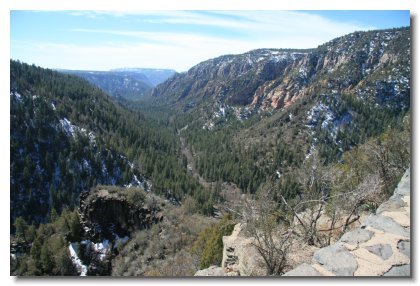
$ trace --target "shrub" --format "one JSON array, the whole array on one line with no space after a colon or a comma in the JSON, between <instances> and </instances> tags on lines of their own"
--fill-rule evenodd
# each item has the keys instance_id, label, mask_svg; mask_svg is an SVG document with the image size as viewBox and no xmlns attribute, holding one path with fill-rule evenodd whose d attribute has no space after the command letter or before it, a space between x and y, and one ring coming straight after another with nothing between
<instances>
[{"instance_id":1,"label":"shrub","mask_svg":"<svg viewBox=\"0 0 420 286\"><path fill-rule=\"evenodd\" d=\"M229 235L233 232L234 224L230 215L226 215L221 221L214 225L203 230L199 235L197 239L194 243L192 249L192 253L199 256L200 265L200 269L206 268L212 265L220 265L222 261L223 253L223 244L222 237Z\"/></svg>"}]
</instances>

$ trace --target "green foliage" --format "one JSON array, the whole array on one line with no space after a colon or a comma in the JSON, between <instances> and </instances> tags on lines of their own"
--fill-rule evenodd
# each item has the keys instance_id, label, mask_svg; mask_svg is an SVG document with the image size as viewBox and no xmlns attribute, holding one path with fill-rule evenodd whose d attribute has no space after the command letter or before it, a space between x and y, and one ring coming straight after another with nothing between
<instances>
[{"instance_id":1,"label":"green foliage","mask_svg":"<svg viewBox=\"0 0 420 286\"><path fill-rule=\"evenodd\" d=\"M144 204L145 196L144 191L138 188L128 188L126 191L127 195L127 199L130 204L137 206L141 206Z\"/></svg>"},{"instance_id":2,"label":"green foliage","mask_svg":"<svg viewBox=\"0 0 420 286\"><path fill-rule=\"evenodd\" d=\"M199 254L200 258L199 257L200 263L200 269L206 268L212 265L220 265L222 261L223 253L223 244L222 237L230 235L232 233L234 226L231 216L227 215L221 221L214 225L203 230L199 235L197 239L194 243L191 250L195 254Z\"/></svg>"},{"instance_id":3,"label":"green foliage","mask_svg":"<svg viewBox=\"0 0 420 286\"><path fill-rule=\"evenodd\" d=\"M32 243L27 251L19 253L11 270L12 275L25 276L37 276L41 275L56 276L76 275L77 273L68 255L68 245L70 241L81 240L80 236L82 229L79 221L77 212L71 212L65 209L61 215L56 217L51 223L45 224L40 224L36 230L34 226L21 227L26 224L19 217L16 223L19 236L23 232L26 239L24 243ZM17 240L19 246L19 240ZM20 249L25 250L25 248Z\"/></svg>"},{"instance_id":4,"label":"green foliage","mask_svg":"<svg viewBox=\"0 0 420 286\"><path fill-rule=\"evenodd\" d=\"M26 222L22 217L17 217L14 224L15 230L15 235L16 239L26 241L26 231L27 233L28 226Z\"/></svg>"},{"instance_id":5,"label":"green foliage","mask_svg":"<svg viewBox=\"0 0 420 286\"><path fill-rule=\"evenodd\" d=\"M187 133L189 143L197 155L196 165L199 172L202 176L211 181L233 182L245 192L251 193L255 193L262 183L277 170L280 168L286 168L300 162L300 155L281 141L276 142L276 144L272 145L265 143L248 147L243 142L239 142L234 141L234 137L238 130L234 127L227 127L211 132L205 130L192 128Z\"/></svg>"},{"instance_id":6,"label":"green foliage","mask_svg":"<svg viewBox=\"0 0 420 286\"><path fill-rule=\"evenodd\" d=\"M344 154L342 162L337 166L346 174L351 174L352 178L349 182L354 186L349 186L349 189L362 182L364 177L379 172L382 181L388 195L392 194L397 182L399 181L403 173L409 165L411 153L410 148L411 136L410 132L409 117L404 118L404 124L400 126L400 129L394 128L388 129L379 136L371 138L365 143Z\"/></svg>"}]
</instances>

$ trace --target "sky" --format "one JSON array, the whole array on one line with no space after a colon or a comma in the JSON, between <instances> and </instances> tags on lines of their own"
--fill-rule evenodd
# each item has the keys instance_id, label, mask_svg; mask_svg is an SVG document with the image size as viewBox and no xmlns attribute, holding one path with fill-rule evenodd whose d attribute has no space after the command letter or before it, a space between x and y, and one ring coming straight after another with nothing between
<instances>
[{"instance_id":1,"label":"sky","mask_svg":"<svg viewBox=\"0 0 420 286\"><path fill-rule=\"evenodd\" d=\"M200 10L176 11L129 11L125 12L101 11L10 11L10 58L48 68L56 68L86 70L106 70L125 67L166 68L182 72L205 60L226 54L237 54L260 48L314 48L336 37L357 31L398 27L410 25L410 14L408 10L392 11L236 11L204 11Z\"/></svg>"}]
</instances>

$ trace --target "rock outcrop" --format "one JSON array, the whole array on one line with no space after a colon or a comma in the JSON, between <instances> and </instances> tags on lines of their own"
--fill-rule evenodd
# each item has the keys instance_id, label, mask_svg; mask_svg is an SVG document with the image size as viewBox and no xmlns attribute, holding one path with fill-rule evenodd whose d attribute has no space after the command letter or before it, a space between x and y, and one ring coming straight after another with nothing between
<instances>
[{"instance_id":1,"label":"rock outcrop","mask_svg":"<svg viewBox=\"0 0 420 286\"><path fill-rule=\"evenodd\" d=\"M154 206L147 206L142 195L134 196L136 199L135 203L125 192L130 192L125 189L117 191L115 190L100 189L89 193L82 193L80 201L80 217L85 230L90 238L95 239L113 239L115 234L123 236L136 229L142 229L150 227L153 224L162 220L163 216L158 207Z\"/></svg>"},{"instance_id":2,"label":"rock outcrop","mask_svg":"<svg viewBox=\"0 0 420 286\"><path fill-rule=\"evenodd\" d=\"M253 244L254 240L244 235L244 226L241 224L236 224L231 236L223 236L223 252L222 267L227 276L263 276L267 274L267 272L264 266L264 262Z\"/></svg>"},{"instance_id":3,"label":"rock outcrop","mask_svg":"<svg viewBox=\"0 0 420 286\"><path fill-rule=\"evenodd\" d=\"M213 266L196 272L194 276L263 276L267 275L267 271L264 266L264 262L256 249L253 245L254 240L244 235L244 225L240 223L235 225L232 235L223 237L223 253L222 266Z\"/></svg>"},{"instance_id":4,"label":"rock outcrop","mask_svg":"<svg viewBox=\"0 0 420 286\"><path fill-rule=\"evenodd\" d=\"M343 235L339 241L335 244L319 250L314 254L312 264L303 264L296 268L286 273L285 276L389 276L411 276L410 265L411 261L410 250L410 169L408 169L402 178L392 197L378 208L375 214L368 217L359 228L353 230Z\"/></svg>"}]
</instances>

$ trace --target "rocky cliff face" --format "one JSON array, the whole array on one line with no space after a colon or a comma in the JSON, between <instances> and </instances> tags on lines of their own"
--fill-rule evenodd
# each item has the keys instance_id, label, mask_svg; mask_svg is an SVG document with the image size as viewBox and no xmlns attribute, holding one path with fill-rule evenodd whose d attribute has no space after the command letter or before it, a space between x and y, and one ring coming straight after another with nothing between
<instances>
[{"instance_id":1,"label":"rocky cliff face","mask_svg":"<svg viewBox=\"0 0 420 286\"><path fill-rule=\"evenodd\" d=\"M144 197L140 194L131 196L129 192L135 192L127 190L128 195L124 193L120 190L116 191L105 189L101 189L88 193L81 194L80 210L80 215L83 226L89 237L96 239L113 239L115 235L122 236L129 234L132 230L149 228L153 224L161 221L163 217L159 207L147 205L144 201Z\"/></svg>"},{"instance_id":2,"label":"rocky cliff face","mask_svg":"<svg viewBox=\"0 0 420 286\"><path fill-rule=\"evenodd\" d=\"M165 97L169 101L186 109L202 104L203 100L214 107L211 113L222 108L245 108L253 110L264 110L281 109L290 105L299 98L307 94L326 92L340 93L345 92L367 97L379 104L392 104L399 106L408 105L404 96L409 89L410 69L410 32L408 28L366 32L357 32L331 41L315 49L301 50L260 49L239 55L228 55L206 61L195 66L186 73L176 75L153 90L153 96Z\"/></svg>"}]
</instances>

